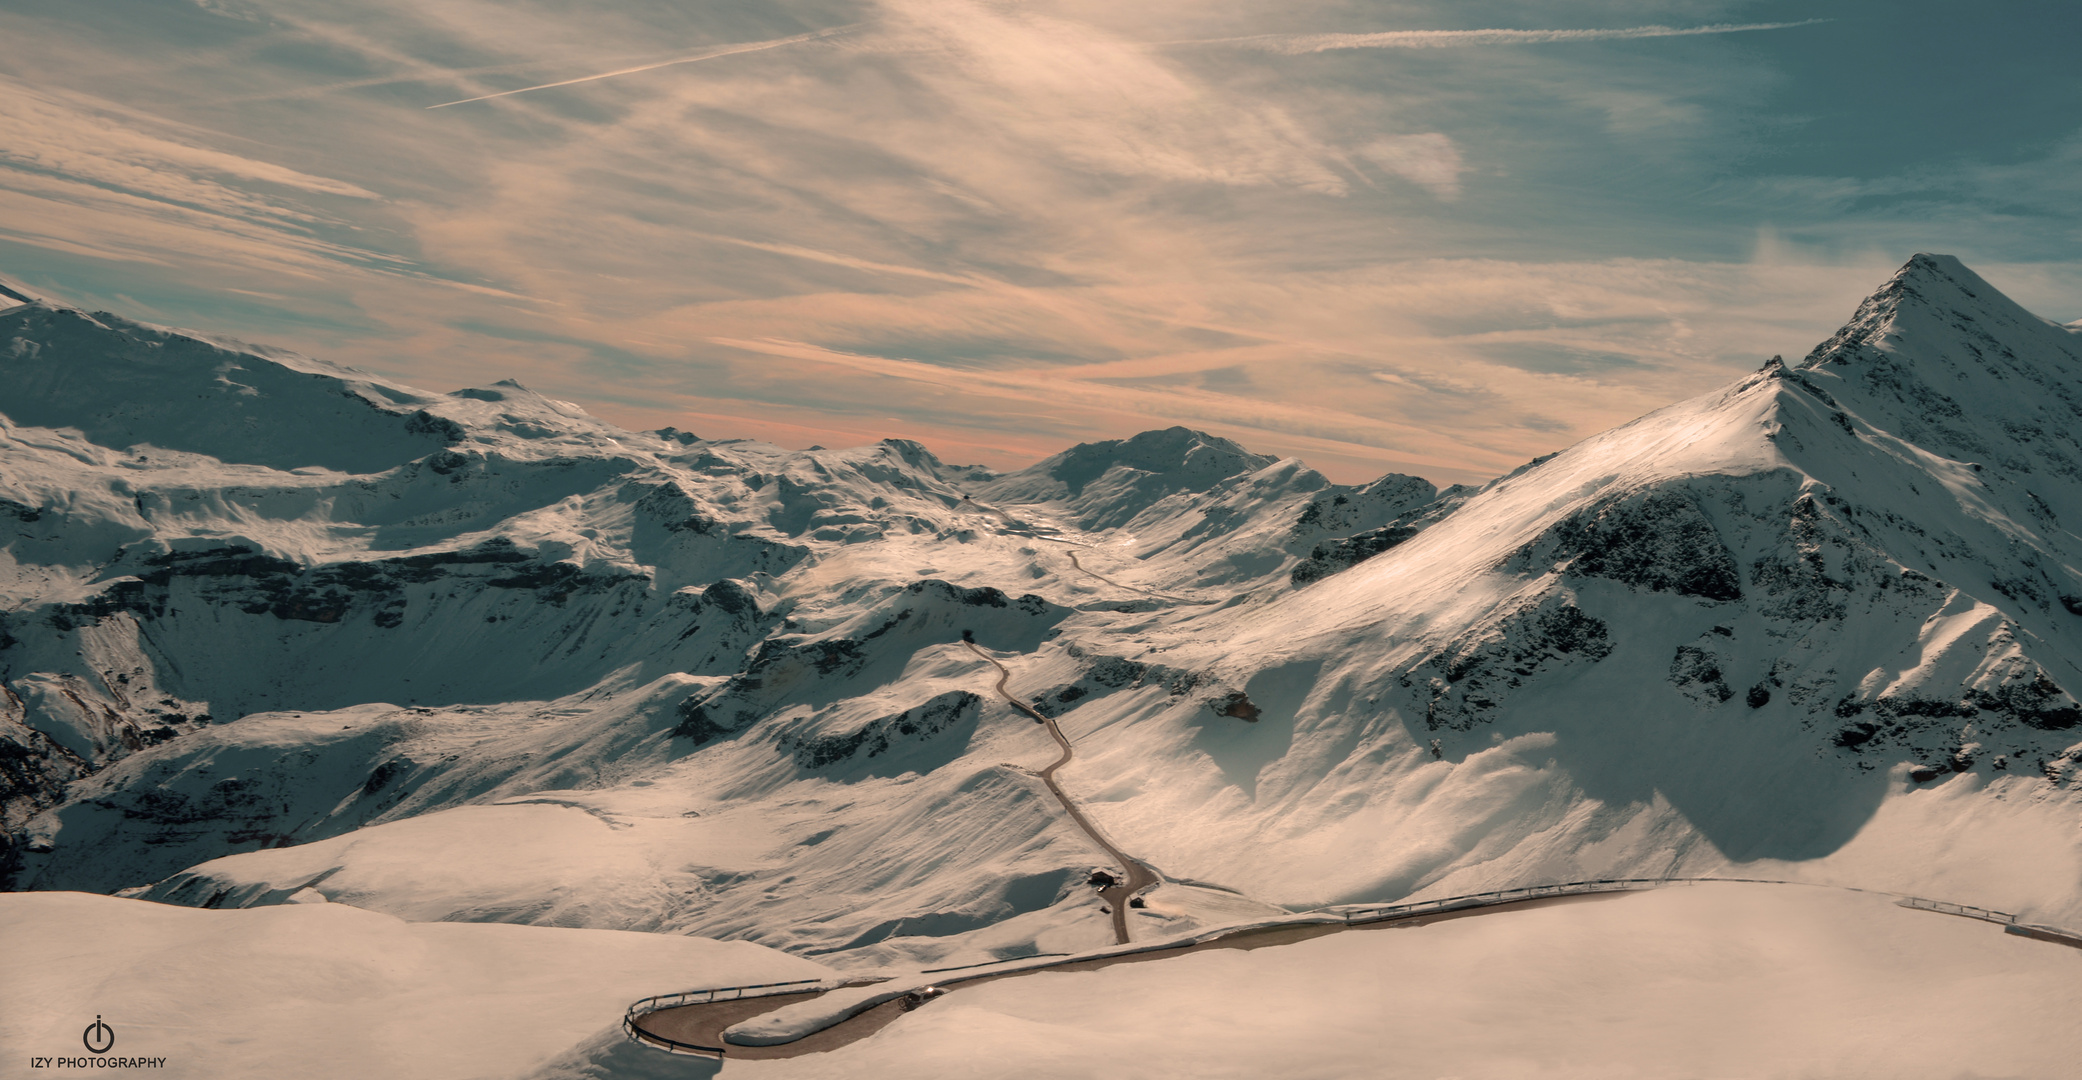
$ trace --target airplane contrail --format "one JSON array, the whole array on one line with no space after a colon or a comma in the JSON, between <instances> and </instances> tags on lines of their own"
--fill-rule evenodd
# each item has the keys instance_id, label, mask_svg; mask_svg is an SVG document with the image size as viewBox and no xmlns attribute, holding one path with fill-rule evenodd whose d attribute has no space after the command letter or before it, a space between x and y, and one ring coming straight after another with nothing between
<instances>
[{"instance_id":1,"label":"airplane contrail","mask_svg":"<svg viewBox=\"0 0 2082 1080\"><path fill-rule=\"evenodd\" d=\"M853 31L861 25L857 23L778 39L725 46L665 61L510 90L427 106L429 110L482 101L539 90L573 85L672 66L743 53L759 51L831 37Z\"/></svg>"},{"instance_id":2,"label":"airplane contrail","mask_svg":"<svg viewBox=\"0 0 2082 1080\"><path fill-rule=\"evenodd\" d=\"M1224 45L1295 55L1345 49L1378 48L1413 49L1594 40L1617 40L1705 35L1793 28L1831 21L1825 18L1791 22L1744 24L1717 24L1685 28L1654 25L1625 28L1533 30L1513 29L1431 30L1346 33L1277 34L1164 43L1171 46Z\"/></svg>"}]
</instances>

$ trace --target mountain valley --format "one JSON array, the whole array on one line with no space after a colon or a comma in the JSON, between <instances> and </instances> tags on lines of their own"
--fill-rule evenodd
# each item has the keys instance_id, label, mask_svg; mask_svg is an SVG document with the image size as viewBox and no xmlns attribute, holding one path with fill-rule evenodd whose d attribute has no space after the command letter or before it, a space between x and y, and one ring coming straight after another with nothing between
<instances>
[{"instance_id":1,"label":"mountain valley","mask_svg":"<svg viewBox=\"0 0 2082 1080\"><path fill-rule=\"evenodd\" d=\"M945 463L913 441L827 451L619 429L511 382L441 394L287 353L33 301L0 311L0 770L7 890L94 892L215 910L333 902L416 922L499 922L750 941L845 973L1080 952L1116 942L1100 883L1124 872L1062 809L1039 775L1058 754L1042 716L1075 748L1058 779L1094 825L1156 876L1123 920L1137 942L1335 904L1388 903L1592 878L1751 877L1917 892L2082 928L2082 330L2031 316L1953 258L1918 254L1815 349L1469 488L1393 474L1357 487L1184 427L1080 446L1011 474ZM995 693L996 659L1026 714Z\"/></svg>"}]
</instances>

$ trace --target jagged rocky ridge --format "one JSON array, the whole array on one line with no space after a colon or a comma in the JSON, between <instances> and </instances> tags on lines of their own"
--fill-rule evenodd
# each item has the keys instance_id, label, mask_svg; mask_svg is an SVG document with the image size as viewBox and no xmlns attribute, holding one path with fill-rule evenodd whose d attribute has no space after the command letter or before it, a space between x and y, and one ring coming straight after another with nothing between
<instances>
[{"instance_id":1,"label":"jagged rocky ridge","mask_svg":"<svg viewBox=\"0 0 2082 1080\"><path fill-rule=\"evenodd\" d=\"M1069 782L1118 841L1168 874L1137 919L1183 927L1268 908L1610 873L1704 872L1742 862L1822 875L1943 797L1964 820L2000 804L2035 821L2072 821L2082 667L2082 335L2024 313L1952 259L1919 255L1815 351L1535 462L1476 490L1393 476L1356 488L1185 428L1083 446L1011 475L944 464L912 442L813 452L610 427L511 383L439 395L293 356L34 302L0 313L1 463L1 768L13 888L124 889L191 904L276 903L302 890L419 918L489 918L747 936L786 948L870 960L1014 954L1104 938L1076 881L1097 857L1027 773L1055 755L1044 735L1002 703L965 637L1007 661L1016 692L1078 740ZM1878 875L1978 875L1975 863L1899 837ZM2082 911L2082 888L2064 880L2026 886L2010 905ZM404 882L388 866L455 863ZM2076 861L2071 838L2042 855Z\"/></svg>"}]
</instances>

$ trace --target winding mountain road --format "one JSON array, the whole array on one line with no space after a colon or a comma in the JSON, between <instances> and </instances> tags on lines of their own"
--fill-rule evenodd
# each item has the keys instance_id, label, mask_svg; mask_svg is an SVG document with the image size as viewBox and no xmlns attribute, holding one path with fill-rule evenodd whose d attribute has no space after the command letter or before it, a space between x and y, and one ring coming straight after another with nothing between
<instances>
[{"instance_id":1,"label":"winding mountain road","mask_svg":"<svg viewBox=\"0 0 2082 1080\"><path fill-rule=\"evenodd\" d=\"M1085 575L1117 588L1176 603L1213 607L1218 601L1179 596L1124 583L1092 570L1083 565L1074 549L1079 547L1092 548L1094 545L1050 534L1056 530L1051 526L1039 526L1015 517L998 507L968 497L967 504L996 516L1019 534L1050 542L1062 544L1071 549L1065 552L1074 568Z\"/></svg>"},{"instance_id":2,"label":"winding mountain road","mask_svg":"<svg viewBox=\"0 0 2082 1080\"><path fill-rule=\"evenodd\" d=\"M2001 925L2007 934L2082 950L2082 932L2023 922L2015 914L1880 890L1773 879L1709 878L1661 878L1657 879L1606 879L1511 888L1417 902L1372 906L1347 905L1296 914L1280 920L1239 924L1127 949L1116 947L1063 957L1016 959L952 970L933 985L942 991L1045 971L1087 971L1118 964L1152 961L1204 950L1275 946L1340 932L1429 925L1433 923L1531 907L1602 899L1658 887L1711 885L1764 885L1805 887L1885 896L1903 907ZM753 1058L780 1058L837 1049L881 1029L918 1002L893 1000L832 1018L832 1023L797 1042L752 1046L725 1045L724 1031L733 1023L784 1004L818 998L825 989L794 993L795 983L769 986L696 990L644 999L628 1007L622 1025L631 1038L657 1048L677 1052Z\"/></svg>"},{"instance_id":3,"label":"winding mountain road","mask_svg":"<svg viewBox=\"0 0 2082 1080\"><path fill-rule=\"evenodd\" d=\"M1188 605L1211 606L1217 604L1217 601L1177 596L1127 584L1098 573L1083 566L1075 551L1065 552L1073 566L1085 575L1127 591L1137 592L1155 598ZM1042 538L1069 545L1073 542L1047 537Z\"/></svg>"},{"instance_id":4,"label":"winding mountain road","mask_svg":"<svg viewBox=\"0 0 2082 1080\"><path fill-rule=\"evenodd\" d=\"M1040 772L1040 777L1073 821L1123 869L1126 879L1099 890L1110 910L1117 942L1123 945L1132 942L1127 922L1128 905L1136 894L1160 882L1162 878L1148 866L1126 854L1109 839L1073 801L1056 778L1057 771L1073 760L1073 748L1054 720L1021 701L1009 692L1010 669L973 642L964 640L964 644L974 653L998 669L999 675L995 689L1012 707L1044 725L1061 750L1061 757Z\"/></svg>"}]
</instances>

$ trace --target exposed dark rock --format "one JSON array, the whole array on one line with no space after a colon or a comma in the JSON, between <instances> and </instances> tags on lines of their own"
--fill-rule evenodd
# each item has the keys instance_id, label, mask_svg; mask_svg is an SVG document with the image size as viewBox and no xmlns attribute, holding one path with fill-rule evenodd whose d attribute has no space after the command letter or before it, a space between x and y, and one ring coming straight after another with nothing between
<instances>
[{"instance_id":1,"label":"exposed dark rock","mask_svg":"<svg viewBox=\"0 0 2082 1080\"><path fill-rule=\"evenodd\" d=\"M1236 718L1255 723L1262 715L1261 711L1242 690L1233 690L1221 697L1210 699L1207 703L1217 716Z\"/></svg>"},{"instance_id":2,"label":"exposed dark rock","mask_svg":"<svg viewBox=\"0 0 2082 1080\"><path fill-rule=\"evenodd\" d=\"M1703 704L1725 703L1735 695L1726 681L1717 656L1694 645L1682 645L1677 648L1670 667L1670 680L1680 691Z\"/></svg>"},{"instance_id":3,"label":"exposed dark rock","mask_svg":"<svg viewBox=\"0 0 2082 1080\"><path fill-rule=\"evenodd\" d=\"M1036 594L1026 594L1013 598L1003 591L993 587L964 588L938 579L924 579L910 584L906 590L913 594L933 594L970 606L1000 608L1015 608L1026 614L1037 615L1046 613L1049 609L1047 601Z\"/></svg>"},{"instance_id":4,"label":"exposed dark rock","mask_svg":"<svg viewBox=\"0 0 2082 1080\"><path fill-rule=\"evenodd\" d=\"M756 601L752 594L736 581L725 579L707 585L701 595L703 605L712 607L733 615L743 615L754 618L758 617L759 611Z\"/></svg>"},{"instance_id":5,"label":"exposed dark rock","mask_svg":"<svg viewBox=\"0 0 2082 1080\"><path fill-rule=\"evenodd\" d=\"M385 602L384 607L373 614L372 621L379 628L394 629L403 624L406 602L403 597L395 597Z\"/></svg>"},{"instance_id":6,"label":"exposed dark rock","mask_svg":"<svg viewBox=\"0 0 2082 1080\"><path fill-rule=\"evenodd\" d=\"M454 420L436 416L423 409L414 413L406 422L405 429L408 433L434 435L452 444L463 441L467 434L464 428Z\"/></svg>"},{"instance_id":7,"label":"exposed dark rock","mask_svg":"<svg viewBox=\"0 0 2082 1080\"><path fill-rule=\"evenodd\" d=\"M441 450L423 459L428 469L440 475L450 475L481 459L449 450Z\"/></svg>"},{"instance_id":8,"label":"exposed dark rock","mask_svg":"<svg viewBox=\"0 0 2082 1080\"><path fill-rule=\"evenodd\" d=\"M2070 729L2082 722L2082 707L2047 676L2043 670L2037 670L2031 678L2006 681L1994 691L1977 690L1972 693L1972 703L1981 709L2008 716L2031 728L2049 731Z\"/></svg>"},{"instance_id":9,"label":"exposed dark rock","mask_svg":"<svg viewBox=\"0 0 2082 1080\"><path fill-rule=\"evenodd\" d=\"M701 536L713 534L718 528L718 522L701 512L699 505L679 484L658 484L638 488L648 492L636 502L635 509L644 516L656 521L670 532Z\"/></svg>"},{"instance_id":10,"label":"exposed dark rock","mask_svg":"<svg viewBox=\"0 0 2082 1080\"><path fill-rule=\"evenodd\" d=\"M712 719L707 706L691 696L679 705L677 711L681 720L672 733L675 738L683 738L689 740L693 746L699 747L719 737L735 733L736 729L718 724Z\"/></svg>"},{"instance_id":11,"label":"exposed dark rock","mask_svg":"<svg viewBox=\"0 0 2082 1080\"><path fill-rule=\"evenodd\" d=\"M1345 537L1316 544L1307 558L1295 566L1290 575L1291 582L1298 587L1320 580L1394 548L1446 517L1479 490L1474 488L1458 485L1436 493L1434 498L1398 515L1383 525ZM1416 480L1391 475L1369 487L1386 484L1393 480ZM1325 521L1334 519L1334 515L1323 514ZM1297 522L1296 532L1303 530Z\"/></svg>"},{"instance_id":12,"label":"exposed dark rock","mask_svg":"<svg viewBox=\"0 0 2082 1080\"><path fill-rule=\"evenodd\" d=\"M1848 549L1825 527L1831 520L1812 494L1803 494L1793 503L1786 525L1786 546L1794 553L1791 559L1769 553L1759 556L1750 569L1749 584L1764 591L1767 600L1756 609L1767 616L1792 621L1816 621L1839 620L1846 616L1850 584L1829 575L1825 548L1832 546L1843 552Z\"/></svg>"},{"instance_id":13,"label":"exposed dark rock","mask_svg":"<svg viewBox=\"0 0 2082 1080\"><path fill-rule=\"evenodd\" d=\"M1316 545L1307 560L1295 566L1289 577L1295 586L1306 585L1343 570L1391 549L1417 535L1420 529L1404 525L1392 524L1374 530Z\"/></svg>"},{"instance_id":14,"label":"exposed dark rock","mask_svg":"<svg viewBox=\"0 0 2082 1080\"><path fill-rule=\"evenodd\" d=\"M1669 592L1718 601L1741 599L1740 573L1715 528L1688 495L1671 490L1628 496L1570 516L1516 555L1519 561L1565 569L1568 574L1616 580L1634 588Z\"/></svg>"},{"instance_id":15,"label":"exposed dark rock","mask_svg":"<svg viewBox=\"0 0 2082 1080\"><path fill-rule=\"evenodd\" d=\"M20 852L20 829L32 816L62 801L67 785L93 771L93 766L43 734L16 721L22 707L11 691L1 687L8 715L0 715L0 891L11 890Z\"/></svg>"},{"instance_id":16,"label":"exposed dark rock","mask_svg":"<svg viewBox=\"0 0 2082 1080\"><path fill-rule=\"evenodd\" d=\"M409 764L394 759L380 763L366 780L362 789L365 795L374 795L392 783L409 770Z\"/></svg>"},{"instance_id":17,"label":"exposed dark rock","mask_svg":"<svg viewBox=\"0 0 2082 1080\"><path fill-rule=\"evenodd\" d=\"M203 602L284 620L338 624L359 609L371 609L375 625L390 629L402 625L405 586L431 583L454 575L460 567L505 566L504 572L476 580L487 586L531 590L558 604L576 594L604 592L622 584L646 580L643 576L614 570L590 571L568 563L541 564L506 540L495 539L472 549L309 567L236 545L160 554L144 559L145 573L111 582L101 593L81 603L52 605L51 624L62 632L124 611L148 620L165 616L170 593L177 579L197 583Z\"/></svg>"},{"instance_id":18,"label":"exposed dark rock","mask_svg":"<svg viewBox=\"0 0 2082 1080\"><path fill-rule=\"evenodd\" d=\"M1467 730L1490 719L1506 698L1529 679L1572 663L1600 661L1612 653L1608 625L1561 598L1550 598L1547 602L1505 613L1462 642L1436 653L1400 680L1412 689L1427 670L1434 673L1425 679L1428 690L1425 712L1427 729Z\"/></svg>"},{"instance_id":19,"label":"exposed dark rock","mask_svg":"<svg viewBox=\"0 0 2082 1080\"><path fill-rule=\"evenodd\" d=\"M1297 517L1291 531L1299 537L1328 532L1349 534L1386 522L1436 499L1439 493L1429 482L1413 476L1391 473L1360 488L1335 489L1330 493L1312 500Z\"/></svg>"},{"instance_id":20,"label":"exposed dark rock","mask_svg":"<svg viewBox=\"0 0 2082 1080\"><path fill-rule=\"evenodd\" d=\"M950 691L900 713L875 719L846 734L783 738L782 750L792 750L797 765L807 769L820 768L857 757L875 758L904 741L925 741L953 726L965 717L973 714L982 700L978 695L965 691Z\"/></svg>"},{"instance_id":21,"label":"exposed dark rock","mask_svg":"<svg viewBox=\"0 0 2082 1080\"><path fill-rule=\"evenodd\" d=\"M1970 689L1956 699L1894 694L1864 701L1851 695L1838 700L1832 711L1838 719L1852 721L1836 730L1829 740L1835 747L1856 753L1905 752L1924 758L1949 743L1951 765L1933 768L1963 772L1970 768L1975 754L1959 740L2022 739L2024 730L2064 731L2082 724L2082 709L2036 665L2026 665L1994 689ZM1995 768L2007 768L2008 759L2024 747L2012 741L2012 754L1997 755ZM1961 721L1972 723L1974 734L1968 736Z\"/></svg>"},{"instance_id":22,"label":"exposed dark rock","mask_svg":"<svg viewBox=\"0 0 2082 1080\"><path fill-rule=\"evenodd\" d=\"M1858 722L1841 729L1832 737L1833 744L1844 749L1856 749L1871 741L1881 730L1879 725L1868 722Z\"/></svg>"},{"instance_id":23,"label":"exposed dark rock","mask_svg":"<svg viewBox=\"0 0 2082 1080\"><path fill-rule=\"evenodd\" d=\"M144 563L157 569L138 577L147 584L166 586L174 577L238 577L261 578L299 574L303 568L296 563L267 556L247 547L229 545L198 551L168 553L146 559Z\"/></svg>"},{"instance_id":24,"label":"exposed dark rock","mask_svg":"<svg viewBox=\"0 0 2082 1080\"><path fill-rule=\"evenodd\" d=\"M865 669L875 652L896 638L877 641L911 619L912 610L902 607L889 614L881 625L859 637L810 638L797 635L770 637L760 641L743 671L712 691L697 694L681 707L682 721L674 733L700 745L723 734L740 730L769 713L774 694L805 679L836 680L848 678ZM931 579L910 584L903 594L936 597L969 606L1004 609L1039 617L1062 610L1031 594L1013 598L993 588L966 589ZM709 586L719 599L731 596L731 590ZM963 630L962 640L974 641L973 630ZM745 610L755 610L745 596Z\"/></svg>"},{"instance_id":25,"label":"exposed dark rock","mask_svg":"<svg viewBox=\"0 0 2082 1080\"><path fill-rule=\"evenodd\" d=\"M1068 704L1118 689L1161 685L1169 696L1178 697L1188 693L1201 682L1201 673L1155 664L1149 664L1109 655L1090 656L1072 645L1068 651L1073 656L1086 661L1085 671L1077 682L1047 690L1031 699L1035 710L1051 718L1060 715Z\"/></svg>"},{"instance_id":26,"label":"exposed dark rock","mask_svg":"<svg viewBox=\"0 0 2082 1080\"><path fill-rule=\"evenodd\" d=\"M1985 712L2005 717L2037 730L2066 730L2082 722L2082 713L2074 700L2040 670L2029 678L2009 681L1992 690L1972 690L1960 699L1937 699L1898 695L1863 701L1846 696L1833 709L1838 718L1851 718L1870 711L1882 719L1972 719Z\"/></svg>"},{"instance_id":27,"label":"exposed dark rock","mask_svg":"<svg viewBox=\"0 0 2082 1080\"><path fill-rule=\"evenodd\" d=\"M784 662L801 663L813 668L820 675L828 676L845 669L848 675L865 663L866 657L863 642L847 638L831 638L807 641L799 639L770 638L761 642L745 672L732 678L733 684L740 688L757 689L762 678Z\"/></svg>"},{"instance_id":28,"label":"exposed dark rock","mask_svg":"<svg viewBox=\"0 0 2082 1080\"><path fill-rule=\"evenodd\" d=\"M1603 621L1586 615L1572 604L1543 611L1535 621L1536 634L1527 644L1561 653L1582 655L1599 661L1609 655L1612 647L1607 643L1608 627Z\"/></svg>"},{"instance_id":29,"label":"exposed dark rock","mask_svg":"<svg viewBox=\"0 0 2082 1080\"><path fill-rule=\"evenodd\" d=\"M433 572L432 576L414 580L433 580L441 576L441 569L448 566L529 562L531 557L518 549L512 541L503 537L495 537L469 549L450 552L438 552L383 560L379 565Z\"/></svg>"},{"instance_id":30,"label":"exposed dark rock","mask_svg":"<svg viewBox=\"0 0 2082 1080\"><path fill-rule=\"evenodd\" d=\"M621 584L648 580L646 576L620 571L589 570L572 563L558 562L520 566L502 576L489 579L486 584L495 587L532 590L554 603L562 603L577 593L593 593L602 592Z\"/></svg>"},{"instance_id":31,"label":"exposed dark rock","mask_svg":"<svg viewBox=\"0 0 2082 1080\"><path fill-rule=\"evenodd\" d=\"M1051 717L1061 714L1063 704L1123 688L1133 689L1148 686L1162 686L1169 696L1176 697L1188 693L1202 681L1202 673L1156 664L1148 664L1108 655L1090 656L1073 644L1068 650L1071 655L1086 662L1085 671L1077 682L1045 691L1034 699L1036 710Z\"/></svg>"},{"instance_id":32,"label":"exposed dark rock","mask_svg":"<svg viewBox=\"0 0 2082 1080\"><path fill-rule=\"evenodd\" d=\"M1100 656L1091 660L1087 670L1087 678L1097 685L1109 688L1118 688L1141 682L1155 669L1150 665L1114 656Z\"/></svg>"}]
</instances>

